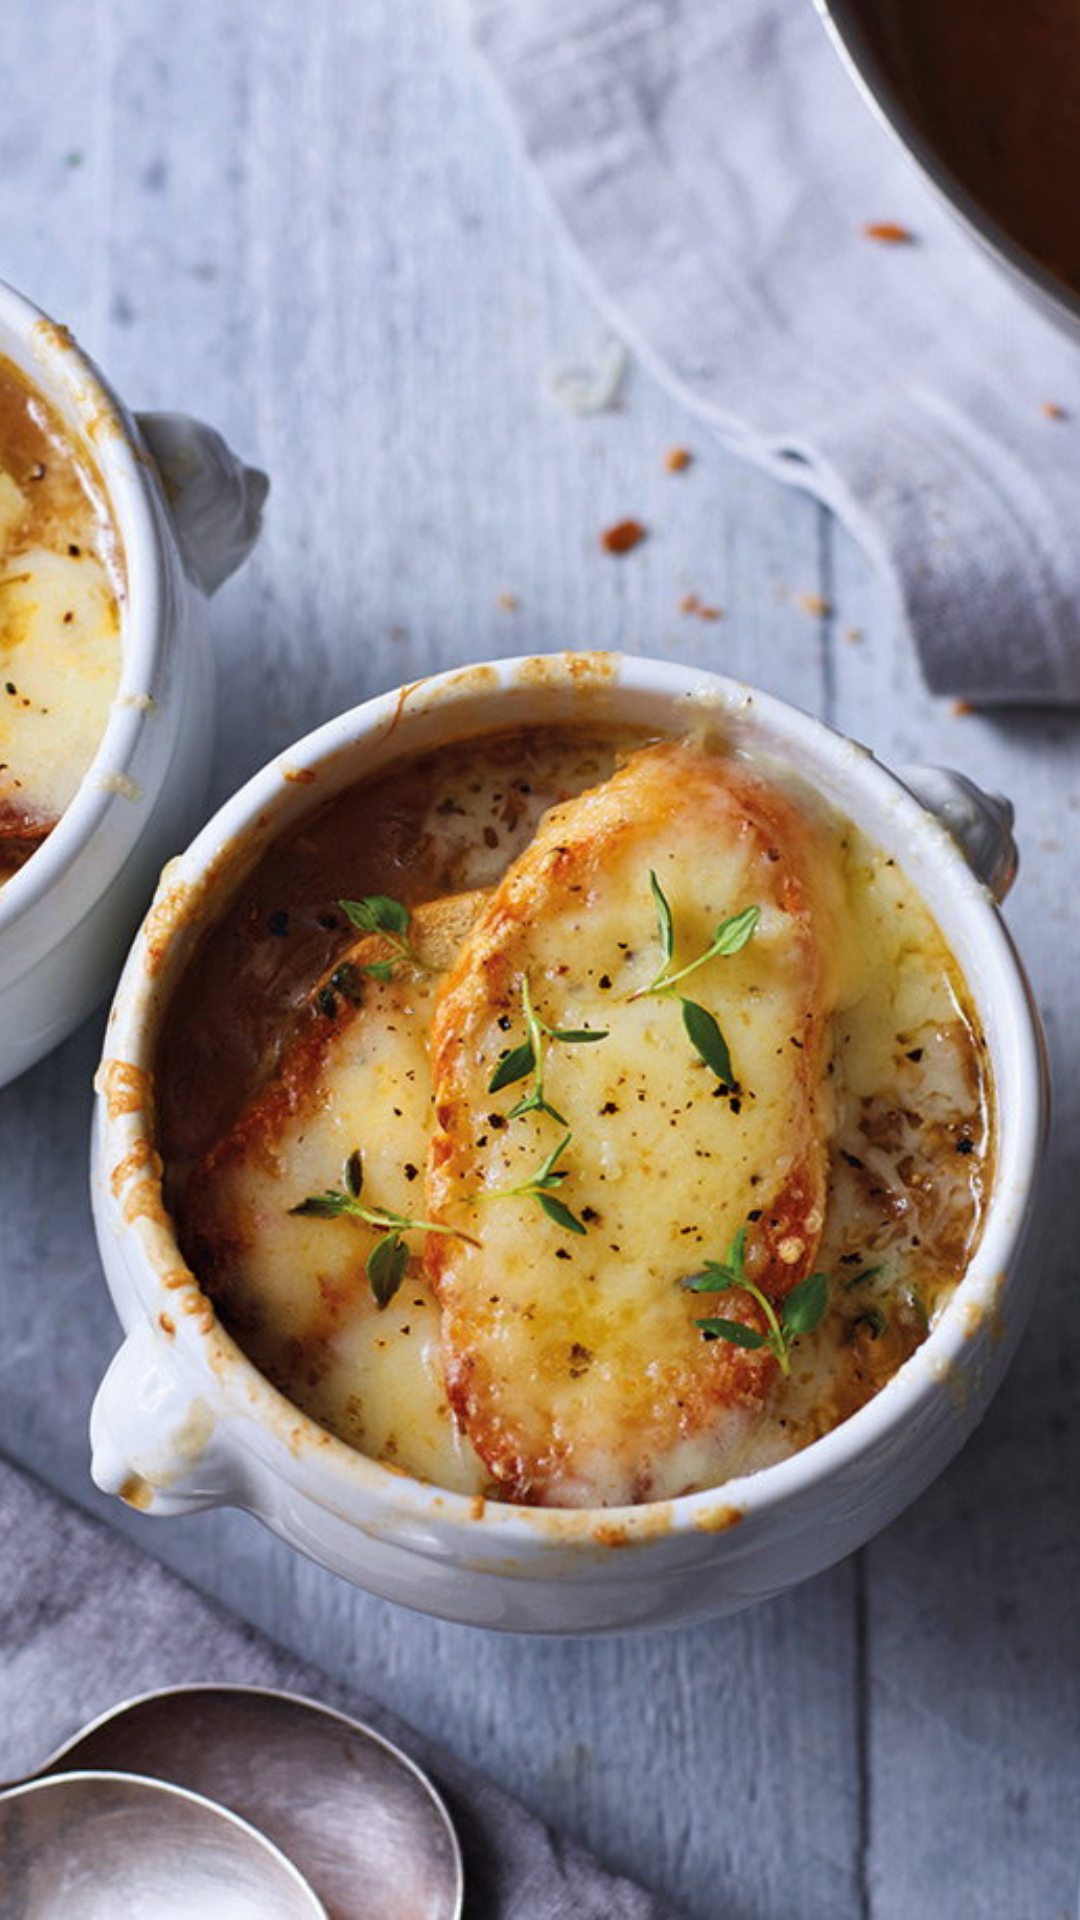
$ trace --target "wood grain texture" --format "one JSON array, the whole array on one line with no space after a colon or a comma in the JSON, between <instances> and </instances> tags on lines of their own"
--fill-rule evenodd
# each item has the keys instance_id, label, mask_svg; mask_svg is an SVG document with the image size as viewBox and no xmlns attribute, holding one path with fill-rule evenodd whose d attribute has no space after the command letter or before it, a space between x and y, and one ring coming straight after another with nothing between
<instances>
[{"instance_id":1,"label":"wood grain texture","mask_svg":"<svg viewBox=\"0 0 1080 1920\"><path fill-rule=\"evenodd\" d=\"M636 367L615 412L580 420L554 408L544 390L547 363L594 363L606 332L522 178L509 140L450 21L424 0L367 0L360 6L101 0L81 11L11 0L5 16L9 81L0 111L0 271L77 331L132 404L201 411L274 475L272 506L256 560L214 603L221 674L214 798L307 727L368 693L436 667L535 648L608 644L724 667L821 713L893 759L952 762L1016 798L1027 860L1012 912L1047 1013L1059 1084L1058 1139L1047 1172L1041 1317L984 1428L936 1488L858 1559L740 1620L665 1636L570 1644L500 1639L413 1617L348 1589L232 1513L154 1526L98 1498L88 1482L85 1431L90 1396L117 1339L83 1199L90 1074L100 1041L100 1017L1 1098L0 1446L331 1673L361 1685L693 1915L748 1920L1021 1920L1075 1911L1080 1642L1076 1392L1080 1303L1073 1280L1080 1194L1069 1167L1080 1127L1080 1032L1073 1012L1080 737L1071 719L956 716L926 696L881 589L858 552L817 506L728 456ZM632 513L650 538L622 560L601 553L599 530ZM677 611L688 591L725 612L713 623ZM664 471L671 445L695 451L686 473Z\"/></svg>"}]
</instances>

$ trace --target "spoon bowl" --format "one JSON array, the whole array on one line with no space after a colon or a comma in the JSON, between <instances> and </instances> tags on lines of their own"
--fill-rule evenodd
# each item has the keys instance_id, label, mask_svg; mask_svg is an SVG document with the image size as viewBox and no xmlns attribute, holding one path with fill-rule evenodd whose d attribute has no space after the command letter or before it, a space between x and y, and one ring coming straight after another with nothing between
<instances>
[{"instance_id":1,"label":"spoon bowl","mask_svg":"<svg viewBox=\"0 0 1080 1920\"><path fill-rule=\"evenodd\" d=\"M327 1920L326 1910L294 1866L269 1840L231 1812L173 1784L113 1772L82 1770L40 1778L0 1793L0 1911L7 1920L114 1920L121 1914L153 1916L155 1920L203 1920L211 1912L217 1920Z\"/></svg>"},{"instance_id":2,"label":"spoon bowl","mask_svg":"<svg viewBox=\"0 0 1080 1920\"><path fill-rule=\"evenodd\" d=\"M220 1805L264 1834L306 1875L332 1920L460 1920L464 1894L460 1848L445 1805L424 1773L398 1748L362 1723L294 1694L248 1687L195 1685L145 1694L113 1708L56 1751L34 1777L38 1782L79 1769L134 1774L170 1783ZM217 1906L207 1906L217 1920L227 1919Z\"/></svg>"}]
</instances>

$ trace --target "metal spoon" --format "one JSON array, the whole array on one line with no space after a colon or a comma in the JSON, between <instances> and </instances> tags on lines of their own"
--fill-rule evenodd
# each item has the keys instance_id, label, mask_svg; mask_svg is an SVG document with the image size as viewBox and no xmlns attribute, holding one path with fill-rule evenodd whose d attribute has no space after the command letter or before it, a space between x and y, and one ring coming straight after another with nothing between
<instances>
[{"instance_id":1,"label":"metal spoon","mask_svg":"<svg viewBox=\"0 0 1080 1920\"><path fill-rule=\"evenodd\" d=\"M117 1920L117 1915L152 1916L157 1920L261 1920L327 1920L326 1910L285 1855L244 1821L199 1796L155 1780L102 1771L61 1773L0 1794L0 1911L7 1920Z\"/></svg>"},{"instance_id":2,"label":"metal spoon","mask_svg":"<svg viewBox=\"0 0 1080 1920\"><path fill-rule=\"evenodd\" d=\"M33 1778L39 1779L78 1767L135 1774L175 1783L231 1810L271 1839L310 1882L334 1920L461 1920L464 1881L460 1851L448 1811L431 1782L406 1755L367 1726L307 1699L274 1690L232 1686L190 1686L145 1694L113 1708L56 1751Z\"/></svg>"}]
</instances>

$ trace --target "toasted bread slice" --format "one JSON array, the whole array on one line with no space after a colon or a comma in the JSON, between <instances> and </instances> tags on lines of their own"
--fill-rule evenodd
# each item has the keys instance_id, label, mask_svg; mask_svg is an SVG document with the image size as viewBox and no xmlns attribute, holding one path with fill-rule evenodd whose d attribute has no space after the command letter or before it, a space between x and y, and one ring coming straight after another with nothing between
<instances>
[{"instance_id":1,"label":"toasted bread slice","mask_svg":"<svg viewBox=\"0 0 1080 1920\"><path fill-rule=\"evenodd\" d=\"M36 819L0 798L0 882L9 877L22 866L44 841L56 822Z\"/></svg>"},{"instance_id":2,"label":"toasted bread slice","mask_svg":"<svg viewBox=\"0 0 1080 1920\"><path fill-rule=\"evenodd\" d=\"M441 967L448 965L486 896L470 892L416 908L408 932L423 967L398 960L385 983L362 970L394 956L383 935L367 935L341 956L312 993L311 1017L285 1052L277 1072L190 1175L181 1211L187 1257L248 1355L291 1400L360 1450L444 1485L475 1492L486 1478L448 1413L442 1370L438 1315L418 1255L420 1234L405 1235L411 1256L402 1286L384 1311L376 1306L364 1266L381 1233L356 1219L298 1216L289 1211L310 1195L341 1188L345 1162L356 1148L362 1153L364 1201L410 1217L423 1217L423 1171L432 1117L426 1031Z\"/></svg>"},{"instance_id":3,"label":"toasted bread slice","mask_svg":"<svg viewBox=\"0 0 1080 1920\"><path fill-rule=\"evenodd\" d=\"M694 1321L715 1314L763 1329L762 1313L745 1292L689 1293L683 1283L746 1231L746 1271L775 1303L812 1270L823 1222L826 1170L831 901L825 835L798 806L735 761L682 742L643 749L603 785L553 810L488 901L437 997L430 1040L437 1122L426 1177L428 1214L478 1232L482 1246L429 1236L424 1260L442 1310L447 1384L458 1421L507 1498L541 1504L607 1505L666 1497L716 1483L736 1468L777 1371L771 1353L705 1339ZM526 1039L521 986L527 978L536 1012L550 1028L606 1031L603 1042L545 1040L545 1098L563 1119L542 1112L510 1113L532 1078L491 1093L490 1082L506 1052ZM673 915L675 967L706 952L718 923L752 905L761 909L757 929L740 952L708 961L667 997L644 994L664 960L649 872L655 872ZM703 1061L687 1033L678 996L685 994L715 1018L731 1051L731 1085ZM538 1194L499 1195L528 1183L567 1135L555 1167L568 1177L547 1191L586 1231L549 1216Z\"/></svg>"}]
</instances>

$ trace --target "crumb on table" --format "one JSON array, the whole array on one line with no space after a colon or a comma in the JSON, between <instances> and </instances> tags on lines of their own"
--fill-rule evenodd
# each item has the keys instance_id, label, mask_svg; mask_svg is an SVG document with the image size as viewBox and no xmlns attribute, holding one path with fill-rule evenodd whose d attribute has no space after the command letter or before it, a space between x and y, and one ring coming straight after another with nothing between
<instances>
[{"instance_id":1,"label":"crumb on table","mask_svg":"<svg viewBox=\"0 0 1080 1920\"><path fill-rule=\"evenodd\" d=\"M664 462L665 469L670 473L676 473L684 471L692 464L693 456L689 450L683 447L673 447L667 452Z\"/></svg>"},{"instance_id":2,"label":"crumb on table","mask_svg":"<svg viewBox=\"0 0 1080 1920\"><path fill-rule=\"evenodd\" d=\"M864 237L886 244L907 244L913 242L914 236L912 232L900 223L888 221L866 223L862 229Z\"/></svg>"},{"instance_id":3,"label":"crumb on table","mask_svg":"<svg viewBox=\"0 0 1080 1920\"><path fill-rule=\"evenodd\" d=\"M697 594L692 592L683 595L678 604L678 611L685 615L693 615L703 620L716 621L723 617L721 608L704 603Z\"/></svg>"},{"instance_id":4,"label":"crumb on table","mask_svg":"<svg viewBox=\"0 0 1080 1920\"><path fill-rule=\"evenodd\" d=\"M608 553L619 555L629 552L647 538L647 529L635 519L627 518L613 525L602 532L600 538L601 547Z\"/></svg>"}]
</instances>

